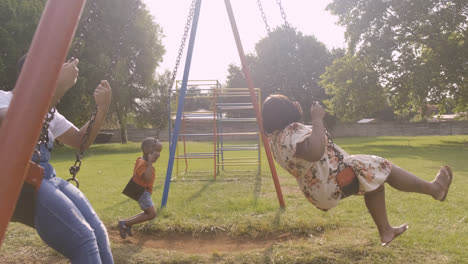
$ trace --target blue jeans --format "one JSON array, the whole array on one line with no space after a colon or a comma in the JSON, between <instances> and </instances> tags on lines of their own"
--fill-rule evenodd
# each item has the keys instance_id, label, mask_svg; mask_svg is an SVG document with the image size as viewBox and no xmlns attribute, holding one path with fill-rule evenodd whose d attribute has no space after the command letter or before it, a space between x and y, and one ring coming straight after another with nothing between
<instances>
[{"instance_id":1,"label":"blue jeans","mask_svg":"<svg viewBox=\"0 0 468 264\"><path fill-rule=\"evenodd\" d=\"M74 263L113 263L109 240L107 234L107 230L82 192L73 185L60 178L55 177L51 179L44 179L38 192L36 206L35 228L44 242L68 258Z\"/></svg>"},{"instance_id":2,"label":"blue jeans","mask_svg":"<svg viewBox=\"0 0 468 264\"><path fill-rule=\"evenodd\" d=\"M106 228L99 218L88 200L82 192L72 184L60 178L55 177L55 171L48 161L49 158L48 151L41 148L41 160L40 165L44 167L44 178L37 194L36 204L35 227L39 235L45 243L69 259L74 264L114 263Z\"/></svg>"}]
</instances>

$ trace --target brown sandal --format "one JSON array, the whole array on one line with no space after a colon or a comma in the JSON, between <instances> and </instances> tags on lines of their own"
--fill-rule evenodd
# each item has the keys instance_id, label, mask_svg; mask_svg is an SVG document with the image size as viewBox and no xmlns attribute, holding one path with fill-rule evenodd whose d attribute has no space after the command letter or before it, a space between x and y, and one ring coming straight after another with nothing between
<instances>
[{"instance_id":1,"label":"brown sandal","mask_svg":"<svg viewBox=\"0 0 468 264\"><path fill-rule=\"evenodd\" d=\"M451 184L452 182L453 176L451 168L448 166L444 166L444 167L447 171L449 175L449 183L447 187L446 193L445 194L441 200L441 201L445 201L446 198Z\"/></svg>"},{"instance_id":2,"label":"brown sandal","mask_svg":"<svg viewBox=\"0 0 468 264\"><path fill-rule=\"evenodd\" d=\"M449 190L450 186L451 185L453 176L451 168L448 166L442 166L438 173L436 177L436 182L439 176L440 178L442 175L443 174L448 176L448 180L449 180L444 196L439 200L441 201L445 201L446 198Z\"/></svg>"}]
</instances>

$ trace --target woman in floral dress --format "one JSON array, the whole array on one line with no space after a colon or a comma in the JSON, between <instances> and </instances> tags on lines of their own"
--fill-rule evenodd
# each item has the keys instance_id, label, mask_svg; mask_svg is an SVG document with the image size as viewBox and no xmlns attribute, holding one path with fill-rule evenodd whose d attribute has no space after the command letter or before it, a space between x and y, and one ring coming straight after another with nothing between
<instances>
[{"instance_id":1,"label":"woman in floral dress","mask_svg":"<svg viewBox=\"0 0 468 264\"><path fill-rule=\"evenodd\" d=\"M301 122L303 114L299 104L282 95L270 95L262 105L263 127L268 137L275 160L286 170L293 175L306 198L319 209L326 211L336 206L341 199L350 195L349 188L354 184L344 185L342 179L353 178L355 189L352 194L363 194L366 205L378 229L383 247L389 243L408 228L407 224L396 227L390 225L386 214L384 182L388 183L392 187L401 191L418 193L430 195L436 200L445 201L452 179L452 172L449 166L442 166L432 182L426 181L378 156L370 155L350 155L333 143L323 124L324 110L319 104L313 104L310 109L312 126L305 125ZM351 174L343 173L351 170Z\"/></svg>"}]
</instances>

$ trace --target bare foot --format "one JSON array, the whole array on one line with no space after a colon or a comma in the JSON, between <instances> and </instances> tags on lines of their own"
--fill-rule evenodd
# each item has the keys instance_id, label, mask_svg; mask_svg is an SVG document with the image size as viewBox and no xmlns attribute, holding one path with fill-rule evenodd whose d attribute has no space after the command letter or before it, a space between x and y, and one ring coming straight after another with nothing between
<instances>
[{"instance_id":1,"label":"bare foot","mask_svg":"<svg viewBox=\"0 0 468 264\"><path fill-rule=\"evenodd\" d=\"M436 177L433 182L435 184L439 187L439 191L434 195L433 194L433 198L440 201L444 201L445 200L449 190L449 188L451 184L453 176L451 168L448 166L444 166L442 167L441 167Z\"/></svg>"},{"instance_id":2,"label":"bare foot","mask_svg":"<svg viewBox=\"0 0 468 264\"><path fill-rule=\"evenodd\" d=\"M392 229L386 234L381 235L381 238L382 246L386 246L390 244L394 239L406 231L409 227L407 224L404 224L398 227L392 227Z\"/></svg>"}]
</instances>

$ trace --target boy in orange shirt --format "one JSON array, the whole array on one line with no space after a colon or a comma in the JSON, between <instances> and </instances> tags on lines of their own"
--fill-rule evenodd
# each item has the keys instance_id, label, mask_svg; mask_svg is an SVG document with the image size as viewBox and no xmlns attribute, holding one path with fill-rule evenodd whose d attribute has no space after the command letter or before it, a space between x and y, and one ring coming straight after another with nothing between
<instances>
[{"instance_id":1,"label":"boy in orange shirt","mask_svg":"<svg viewBox=\"0 0 468 264\"><path fill-rule=\"evenodd\" d=\"M140 213L132 217L118 222L118 226L121 238L125 239L127 234L132 237L133 234L131 229L132 225L140 223L154 219L156 215L156 211L151 196L155 175L155 169L153 165L158 159L160 157L160 153L162 149L162 145L158 139L152 138L147 138L143 140L141 147L143 152L143 157L140 157L136 160L132 180L138 185L145 189L139 198L138 203L143 211Z\"/></svg>"}]
</instances>

